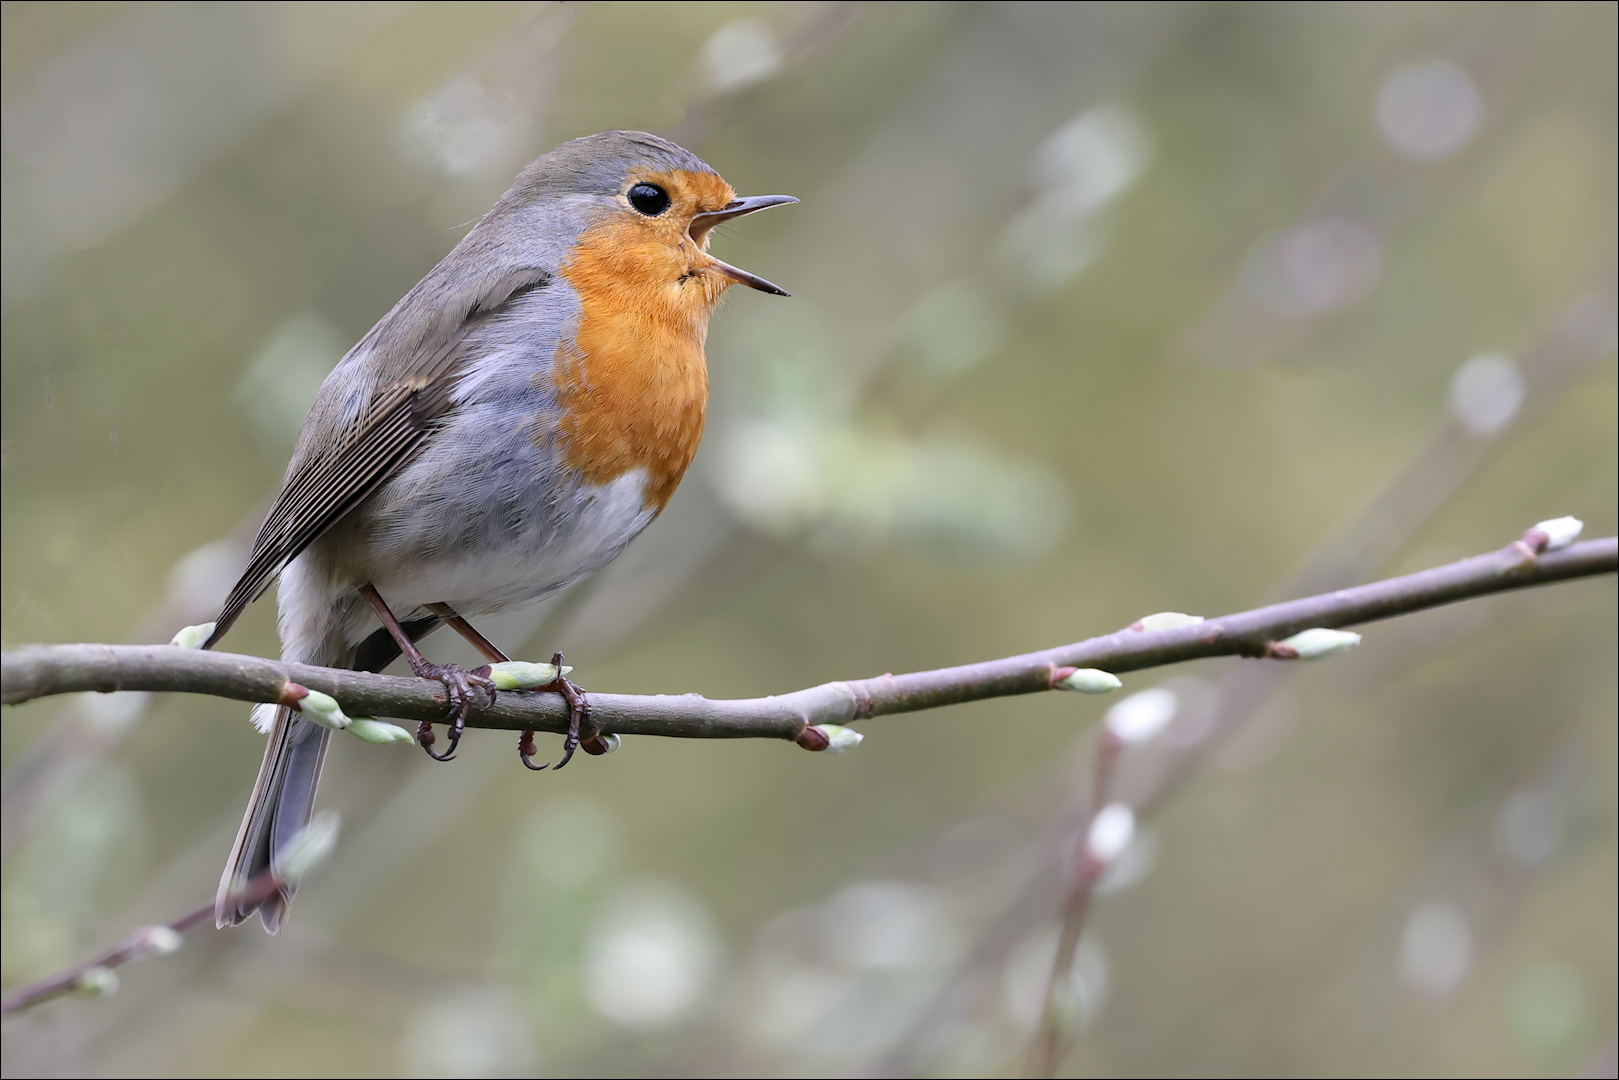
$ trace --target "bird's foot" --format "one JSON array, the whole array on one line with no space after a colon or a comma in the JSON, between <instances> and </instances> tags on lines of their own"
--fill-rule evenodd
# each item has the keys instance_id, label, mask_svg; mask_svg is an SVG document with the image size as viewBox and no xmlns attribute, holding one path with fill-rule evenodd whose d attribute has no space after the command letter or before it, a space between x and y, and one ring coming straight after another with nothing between
<instances>
[{"instance_id":1,"label":"bird's foot","mask_svg":"<svg viewBox=\"0 0 1619 1080\"><path fill-rule=\"evenodd\" d=\"M523 731L519 743L519 753L524 766L532 770L560 769L568 763L577 748L583 746L588 753L598 754L607 752L606 745L589 720L589 703L585 691L562 675L564 659L562 652L556 652L552 661L558 676L550 683L534 688L539 691L560 693L568 703L569 725L565 738L562 758L554 765L535 765L532 759L536 751L533 731Z\"/></svg>"},{"instance_id":2,"label":"bird's foot","mask_svg":"<svg viewBox=\"0 0 1619 1080\"><path fill-rule=\"evenodd\" d=\"M452 759L465 729L465 722L471 707L474 688L487 694L489 703L494 704L497 688L488 675L488 666L470 670L454 664L435 664L424 660L419 663L411 662L412 671L419 677L439 681L445 686L448 699L447 717L449 721L448 748L442 755L431 748L436 739L430 722L424 721L418 725L417 740L427 754L436 760L447 761Z\"/></svg>"}]
</instances>

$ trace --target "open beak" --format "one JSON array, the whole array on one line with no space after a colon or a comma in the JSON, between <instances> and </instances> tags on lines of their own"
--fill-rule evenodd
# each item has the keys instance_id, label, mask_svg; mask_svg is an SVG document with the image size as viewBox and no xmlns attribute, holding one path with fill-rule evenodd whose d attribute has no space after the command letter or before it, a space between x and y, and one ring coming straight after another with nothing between
<instances>
[{"instance_id":1,"label":"open beak","mask_svg":"<svg viewBox=\"0 0 1619 1080\"><path fill-rule=\"evenodd\" d=\"M781 195L738 198L719 210L701 213L694 216L688 230L690 238L700 245L707 232L715 226L774 206L792 204L799 202L795 197ZM763 278L713 258L713 267L737 282L767 293L784 296L791 294Z\"/></svg>"}]
</instances>

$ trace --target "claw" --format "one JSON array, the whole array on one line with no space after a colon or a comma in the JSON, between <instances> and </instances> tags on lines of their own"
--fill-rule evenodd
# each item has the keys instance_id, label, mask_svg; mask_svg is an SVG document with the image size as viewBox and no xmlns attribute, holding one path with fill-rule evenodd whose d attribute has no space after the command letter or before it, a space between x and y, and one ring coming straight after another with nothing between
<instances>
[{"instance_id":1,"label":"claw","mask_svg":"<svg viewBox=\"0 0 1619 1080\"><path fill-rule=\"evenodd\" d=\"M436 740L431 723L427 721L420 721L417 727L416 738L418 743L429 756L438 761L448 761L453 759L456 747L453 742L449 751L442 755L433 751L432 746Z\"/></svg>"},{"instance_id":2,"label":"claw","mask_svg":"<svg viewBox=\"0 0 1619 1080\"><path fill-rule=\"evenodd\" d=\"M525 767L533 771L545 771L551 766L547 765L534 765L532 758L537 751L533 731L522 731L518 748L521 761Z\"/></svg>"},{"instance_id":3,"label":"claw","mask_svg":"<svg viewBox=\"0 0 1619 1080\"><path fill-rule=\"evenodd\" d=\"M442 756L429 752L436 760L443 761L452 760L457 750L464 729L458 725L452 725L447 734L449 745L446 751Z\"/></svg>"},{"instance_id":4,"label":"claw","mask_svg":"<svg viewBox=\"0 0 1619 1080\"><path fill-rule=\"evenodd\" d=\"M434 760L447 761L452 758L465 731L465 721L470 712L473 686L483 690L489 695L490 705L495 701L496 689L486 667L470 671L453 664L434 664L424 661L410 665L417 677L433 679L445 685L448 700L449 728L447 734L449 746L444 754L435 753L430 747L433 740L430 725L425 722L418 727L418 741ZM423 741L422 728L427 728L427 739Z\"/></svg>"},{"instance_id":5,"label":"claw","mask_svg":"<svg viewBox=\"0 0 1619 1080\"><path fill-rule=\"evenodd\" d=\"M569 709L569 727L565 737L562 758L554 765L535 766L531 759L536 750L532 731L523 732L519 745L519 754L525 766L534 771L559 770L569 762L582 741L588 743L598 738L598 734L588 722L589 704L584 691L561 675L564 664L563 653L556 652L552 661L559 675L552 683L534 688L539 691L559 693L566 699ZM581 729L587 729L582 739ZM592 750L587 746L587 752L598 753Z\"/></svg>"},{"instance_id":6,"label":"claw","mask_svg":"<svg viewBox=\"0 0 1619 1080\"><path fill-rule=\"evenodd\" d=\"M581 729L588 724L589 704L584 692L563 676L564 655L559 651L554 654L552 662L559 674L554 683L546 688L560 693L569 705L569 727L565 738L562 758L553 768L558 771L570 761L581 740ZM594 739L596 732L592 727L587 736Z\"/></svg>"},{"instance_id":7,"label":"claw","mask_svg":"<svg viewBox=\"0 0 1619 1080\"><path fill-rule=\"evenodd\" d=\"M577 748L578 742L577 736L571 731L565 739L562 758L554 765L554 770L559 770L568 764Z\"/></svg>"}]
</instances>

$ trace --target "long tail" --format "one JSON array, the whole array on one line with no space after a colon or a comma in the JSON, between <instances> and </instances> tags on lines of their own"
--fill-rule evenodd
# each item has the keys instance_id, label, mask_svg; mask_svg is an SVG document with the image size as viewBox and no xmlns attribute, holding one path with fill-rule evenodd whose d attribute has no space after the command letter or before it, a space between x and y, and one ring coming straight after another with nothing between
<instances>
[{"instance_id":1,"label":"long tail","mask_svg":"<svg viewBox=\"0 0 1619 1080\"><path fill-rule=\"evenodd\" d=\"M263 705L258 709L275 710L263 761L216 896L216 927L239 925L257 909L267 932L275 934L284 922L297 885L285 884L267 899L250 901L243 895L246 884L265 871L275 867L278 857L312 816L316 790L332 731L300 717L288 707ZM380 671L401 653L396 643L381 630L354 648L347 664L334 665L364 671ZM441 624L435 615L405 622L404 629L412 641L419 640Z\"/></svg>"},{"instance_id":2,"label":"long tail","mask_svg":"<svg viewBox=\"0 0 1619 1080\"><path fill-rule=\"evenodd\" d=\"M283 885L276 893L258 903L248 903L242 893L249 882L275 865L276 856L309 821L331 731L304 719L285 706L277 706L263 762L216 897L216 926L238 925L258 909L265 929L273 934L279 930L295 892L295 885Z\"/></svg>"}]
</instances>

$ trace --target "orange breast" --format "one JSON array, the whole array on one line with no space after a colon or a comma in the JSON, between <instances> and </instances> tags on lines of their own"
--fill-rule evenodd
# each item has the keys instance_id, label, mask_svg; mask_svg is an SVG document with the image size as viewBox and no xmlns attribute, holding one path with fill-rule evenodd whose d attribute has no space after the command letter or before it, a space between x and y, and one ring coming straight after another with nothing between
<instances>
[{"instance_id":1,"label":"orange breast","mask_svg":"<svg viewBox=\"0 0 1619 1080\"><path fill-rule=\"evenodd\" d=\"M704 349L709 315L728 283L706 274L683 277L689 254L629 217L615 217L583 233L562 275L578 293L582 309L576 339L558 348L553 369L562 416L559 432L566 461L593 483L606 483L636 468L646 471L645 506L662 511L696 452L704 424L708 387Z\"/></svg>"}]
</instances>

